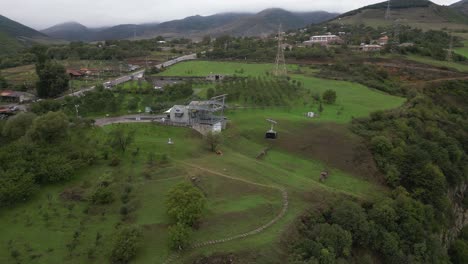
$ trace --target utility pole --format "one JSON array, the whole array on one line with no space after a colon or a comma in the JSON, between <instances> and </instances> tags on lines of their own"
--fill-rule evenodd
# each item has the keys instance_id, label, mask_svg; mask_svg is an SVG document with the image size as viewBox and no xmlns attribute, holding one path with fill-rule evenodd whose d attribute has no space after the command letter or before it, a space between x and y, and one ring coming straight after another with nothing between
<instances>
[{"instance_id":1,"label":"utility pole","mask_svg":"<svg viewBox=\"0 0 468 264\"><path fill-rule=\"evenodd\" d=\"M286 76L287 74L284 51L283 46L283 37L282 26L280 23L278 33L278 46L275 66L274 73L275 76Z\"/></svg>"}]
</instances>

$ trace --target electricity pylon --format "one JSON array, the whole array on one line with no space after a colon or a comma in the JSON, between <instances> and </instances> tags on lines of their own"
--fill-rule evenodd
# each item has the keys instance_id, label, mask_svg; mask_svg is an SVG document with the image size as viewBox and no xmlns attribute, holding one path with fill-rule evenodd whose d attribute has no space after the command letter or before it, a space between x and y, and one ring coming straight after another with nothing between
<instances>
[{"instance_id":1,"label":"electricity pylon","mask_svg":"<svg viewBox=\"0 0 468 264\"><path fill-rule=\"evenodd\" d=\"M276 63L274 71L274 75L277 76L286 76L287 74L284 51L283 46L283 37L282 26L280 23L278 33L278 47L276 59Z\"/></svg>"}]
</instances>

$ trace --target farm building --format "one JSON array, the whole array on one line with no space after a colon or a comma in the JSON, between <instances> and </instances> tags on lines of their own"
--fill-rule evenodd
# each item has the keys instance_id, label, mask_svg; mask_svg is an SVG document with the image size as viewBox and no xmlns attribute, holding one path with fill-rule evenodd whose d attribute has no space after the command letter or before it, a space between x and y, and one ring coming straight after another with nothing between
<instances>
[{"instance_id":1,"label":"farm building","mask_svg":"<svg viewBox=\"0 0 468 264\"><path fill-rule=\"evenodd\" d=\"M189 126L203 134L210 132L221 132L226 126L226 118L222 115L216 115L215 113L224 111L226 94L206 101L193 101L188 105L175 105L166 112L169 118L169 122L178 125Z\"/></svg>"},{"instance_id":2,"label":"farm building","mask_svg":"<svg viewBox=\"0 0 468 264\"><path fill-rule=\"evenodd\" d=\"M224 75L218 74L214 74L212 73L206 77L206 80L211 81L221 81L225 79L227 77Z\"/></svg>"},{"instance_id":3,"label":"farm building","mask_svg":"<svg viewBox=\"0 0 468 264\"><path fill-rule=\"evenodd\" d=\"M84 74L79 71L71 69L67 69L66 71L68 75L69 75L71 79L74 79L83 77Z\"/></svg>"},{"instance_id":4,"label":"farm building","mask_svg":"<svg viewBox=\"0 0 468 264\"><path fill-rule=\"evenodd\" d=\"M382 37L377 40L377 44L383 46L387 45L389 41L389 37L388 36L384 36Z\"/></svg>"},{"instance_id":5,"label":"farm building","mask_svg":"<svg viewBox=\"0 0 468 264\"><path fill-rule=\"evenodd\" d=\"M10 90L0 91L0 101L2 102L17 103L21 103L29 101L32 101L34 97L32 94L30 94L22 92L12 91Z\"/></svg>"},{"instance_id":6,"label":"farm building","mask_svg":"<svg viewBox=\"0 0 468 264\"><path fill-rule=\"evenodd\" d=\"M364 52L375 52L380 51L382 50L382 46L378 45L369 45L365 44L360 46L360 50L362 50Z\"/></svg>"}]
</instances>

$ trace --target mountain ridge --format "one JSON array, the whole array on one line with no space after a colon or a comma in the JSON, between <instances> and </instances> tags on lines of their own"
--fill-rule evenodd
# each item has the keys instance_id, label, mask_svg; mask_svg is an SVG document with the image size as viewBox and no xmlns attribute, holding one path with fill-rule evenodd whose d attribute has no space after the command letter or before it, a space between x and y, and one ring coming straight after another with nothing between
<instances>
[{"instance_id":1,"label":"mountain ridge","mask_svg":"<svg viewBox=\"0 0 468 264\"><path fill-rule=\"evenodd\" d=\"M52 41L47 35L4 16L0 15L0 55L15 53L19 51L25 47L30 46L38 41Z\"/></svg>"},{"instance_id":2,"label":"mountain ridge","mask_svg":"<svg viewBox=\"0 0 468 264\"><path fill-rule=\"evenodd\" d=\"M151 38L156 36L200 38L204 35L211 35L216 36L224 34L230 34L240 36L254 36L273 33L277 30L279 23L282 23L285 29L292 29L328 20L337 16L337 13L331 13L323 11L301 12L292 12L277 8L269 8L255 14L238 12L230 12L222 13L206 16L195 15L180 19L160 23L134 24L130 24L118 25L100 30L94 30L76 22L71 22L59 24L43 30L42 32L54 38L72 41L96 41L120 39L130 39L135 37L139 39L146 38Z\"/></svg>"},{"instance_id":3,"label":"mountain ridge","mask_svg":"<svg viewBox=\"0 0 468 264\"><path fill-rule=\"evenodd\" d=\"M449 30L468 29L468 17L460 11L450 6L445 6L436 4L428 0L392 0L390 6L390 19L386 19L386 14L388 5L388 1L386 1L362 7L345 13L330 21L335 22L349 24L364 24L370 26L387 26L391 25L396 21L402 24L425 30Z\"/></svg>"}]
</instances>

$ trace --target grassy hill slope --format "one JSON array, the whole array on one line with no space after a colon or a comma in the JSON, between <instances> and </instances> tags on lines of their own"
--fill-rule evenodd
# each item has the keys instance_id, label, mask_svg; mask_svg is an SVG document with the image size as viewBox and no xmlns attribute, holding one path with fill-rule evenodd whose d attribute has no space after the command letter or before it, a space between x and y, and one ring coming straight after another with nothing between
<instances>
[{"instance_id":1,"label":"grassy hill slope","mask_svg":"<svg viewBox=\"0 0 468 264\"><path fill-rule=\"evenodd\" d=\"M51 41L48 36L33 29L23 25L6 17L0 15L0 55L4 55L13 53L17 52L23 48L32 44L35 42Z\"/></svg>"},{"instance_id":2,"label":"grassy hill slope","mask_svg":"<svg viewBox=\"0 0 468 264\"><path fill-rule=\"evenodd\" d=\"M280 9L267 9L257 14L239 13L225 13L208 16L191 16L183 19L170 21L158 24L124 25L119 25L101 30L87 28L75 23L71 26L69 23L58 25L42 31L43 32L53 37L68 40L81 40L90 41L120 39L129 39L135 37L140 39L145 38L151 38L156 36L173 37L183 37L200 38L205 35L220 36L218 35L229 34L239 36L256 36L264 34L268 34L276 32L280 23L282 23L284 29L294 29L305 26L312 23L318 23L328 20L337 16L337 14L320 11L295 13Z\"/></svg>"},{"instance_id":3,"label":"grassy hill slope","mask_svg":"<svg viewBox=\"0 0 468 264\"><path fill-rule=\"evenodd\" d=\"M426 0L395 0L391 2L391 8L390 19L385 19L387 7L387 2L383 2L351 11L340 16L334 22L349 24L363 24L375 27L380 26L387 26L392 24L396 20L403 24L418 28L425 30L434 29L439 30L443 29L454 30L468 29L468 17L459 11L449 7L438 5Z\"/></svg>"}]
</instances>

